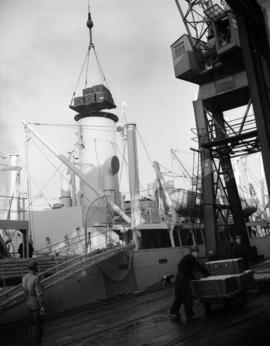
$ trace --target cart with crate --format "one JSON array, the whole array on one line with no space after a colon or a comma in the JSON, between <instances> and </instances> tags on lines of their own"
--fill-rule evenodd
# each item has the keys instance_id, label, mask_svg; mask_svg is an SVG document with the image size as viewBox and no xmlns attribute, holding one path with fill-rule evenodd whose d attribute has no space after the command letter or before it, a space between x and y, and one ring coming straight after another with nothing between
<instances>
[{"instance_id":1,"label":"cart with crate","mask_svg":"<svg viewBox=\"0 0 270 346\"><path fill-rule=\"evenodd\" d=\"M210 275L208 277L193 281L193 287L194 295L197 296L204 305L206 312L210 312L212 304L224 303L229 307L237 301L245 304L246 298L246 292L254 287L254 279L252 270L244 270L243 259L230 259L228 260L222 260L209 262L205 263Z\"/></svg>"}]
</instances>

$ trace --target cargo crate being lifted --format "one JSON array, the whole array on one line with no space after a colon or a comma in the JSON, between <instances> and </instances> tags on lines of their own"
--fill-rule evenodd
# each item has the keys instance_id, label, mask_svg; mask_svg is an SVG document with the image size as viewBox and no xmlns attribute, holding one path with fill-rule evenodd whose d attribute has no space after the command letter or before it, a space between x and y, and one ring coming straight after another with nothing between
<instances>
[{"instance_id":1,"label":"cargo crate being lifted","mask_svg":"<svg viewBox=\"0 0 270 346\"><path fill-rule=\"evenodd\" d=\"M88 47L87 53L75 88L69 108L79 113L83 117L91 116L91 113L98 112L103 110L116 108L115 104L110 91L104 84L107 84L107 82L99 60L97 54L93 41L92 30L94 24L91 18L90 10L88 14L87 26L89 30L89 35L90 41ZM88 75L89 59L91 50L94 53L99 71L101 79L101 84L91 86L87 87L88 81ZM81 96L75 97L77 88L79 84L84 68L85 70L85 82L83 90Z\"/></svg>"},{"instance_id":2,"label":"cargo crate being lifted","mask_svg":"<svg viewBox=\"0 0 270 346\"><path fill-rule=\"evenodd\" d=\"M95 86L83 89L83 96L75 97L72 105L71 103L70 108L76 111L81 114L86 115L94 111L100 111L106 109L111 109L116 108L114 101L110 92L103 84L95 85Z\"/></svg>"}]
</instances>

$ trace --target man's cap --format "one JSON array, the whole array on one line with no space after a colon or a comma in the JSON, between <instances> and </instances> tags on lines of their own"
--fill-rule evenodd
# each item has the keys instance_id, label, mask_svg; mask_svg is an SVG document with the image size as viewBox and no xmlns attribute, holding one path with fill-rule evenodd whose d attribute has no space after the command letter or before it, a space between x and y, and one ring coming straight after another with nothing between
<instances>
[{"instance_id":1,"label":"man's cap","mask_svg":"<svg viewBox=\"0 0 270 346\"><path fill-rule=\"evenodd\" d=\"M236 235L235 234L234 239L242 239L242 236L240 235Z\"/></svg>"},{"instance_id":2,"label":"man's cap","mask_svg":"<svg viewBox=\"0 0 270 346\"><path fill-rule=\"evenodd\" d=\"M38 262L35 260L31 260L28 264L27 268L32 271L37 271L38 267Z\"/></svg>"},{"instance_id":3,"label":"man's cap","mask_svg":"<svg viewBox=\"0 0 270 346\"><path fill-rule=\"evenodd\" d=\"M190 247L190 252L199 252L199 247L196 245L194 245Z\"/></svg>"}]
</instances>

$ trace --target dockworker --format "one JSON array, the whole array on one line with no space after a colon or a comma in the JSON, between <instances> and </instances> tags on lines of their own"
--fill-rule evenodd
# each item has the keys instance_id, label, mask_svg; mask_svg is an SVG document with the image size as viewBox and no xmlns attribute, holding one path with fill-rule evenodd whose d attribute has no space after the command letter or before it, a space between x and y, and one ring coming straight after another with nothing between
<instances>
[{"instance_id":1,"label":"dockworker","mask_svg":"<svg viewBox=\"0 0 270 346\"><path fill-rule=\"evenodd\" d=\"M21 258L26 258L27 256L26 245L26 241L22 241L24 242L21 242L18 249L18 253L19 253ZM34 251L33 246L30 240L28 243L29 258L32 258L33 252Z\"/></svg>"},{"instance_id":2,"label":"dockworker","mask_svg":"<svg viewBox=\"0 0 270 346\"><path fill-rule=\"evenodd\" d=\"M179 319L180 315L179 311L182 304L184 304L185 314L188 321L196 318L193 311L193 304L192 283L192 279L194 279L194 270L201 272L205 277L209 275L208 271L198 262L197 258L199 250L198 246L192 246L190 249L190 253L184 256L181 260L178 265L178 269L175 281L175 298L173 303L170 309L170 314L172 319Z\"/></svg>"},{"instance_id":3,"label":"dockworker","mask_svg":"<svg viewBox=\"0 0 270 346\"><path fill-rule=\"evenodd\" d=\"M248 245L244 244L242 240L242 236L240 235L236 235L234 238L234 242L232 248L232 257L235 258L242 258L244 263L244 269L248 269L250 265L250 253Z\"/></svg>"},{"instance_id":4,"label":"dockworker","mask_svg":"<svg viewBox=\"0 0 270 346\"><path fill-rule=\"evenodd\" d=\"M29 333L28 345L37 346L41 344L42 334L43 334L44 316L44 310L43 291L38 275L37 277L38 267L38 261L32 260L28 265L28 273L23 276L22 281L22 285L25 299L28 310L31 315L32 319L32 324L30 328Z\"/></svg>"}]
</instances>

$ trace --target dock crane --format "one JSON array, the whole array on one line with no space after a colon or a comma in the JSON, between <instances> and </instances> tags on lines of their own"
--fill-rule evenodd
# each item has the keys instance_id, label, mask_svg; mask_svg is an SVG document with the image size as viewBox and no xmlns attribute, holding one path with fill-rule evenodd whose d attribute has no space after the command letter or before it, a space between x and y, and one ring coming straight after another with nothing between
<instances>
[{"instance_id":1,"label":"dock crane","mask_svg":"<svg viewBox=\"0 0 270 346\"><path fill-rule=\"evenodd\" d=\"M203 209L205 230L206 252L208 256L224 255L223 250L224 233L229 232L230 236L242 235L245 243L249 245L249 239L232 166L231 158L262 151L269 190L270 184L270 144L269 115L261 105L265 105L266 110L270 109L269 95L266 91L269 84L269 69L264 62L269 58L269 42L266 38L266 25L262 9L256 1L248 0L249 5L245 5L244 1L190 0L175 0L179 12L187 32L174 42L171 46L174 68L176 78L194 83L199 85L198 99L193 102L201 161L202 181ZM223 117L225 112L242 106L246 109L237 124L231 124ZM254 38L255 34L261 32L266 45L262 47L247 36L247 31ZM226 207L220 206L217 202L220 188L227 200ZM253 47L259 50L259 62L251 56ZM256 25L252 34L253 27L246 27L253 21ZM248 12L247 6L254 8L254 14ZM256 115L250 115L251 103ZM255 72L260 74L262 85L257 82L259 78ZM263 85L262 96L258 95ZM244 9L244 17L240 12Z\"/></svg>"}]
</instances>

